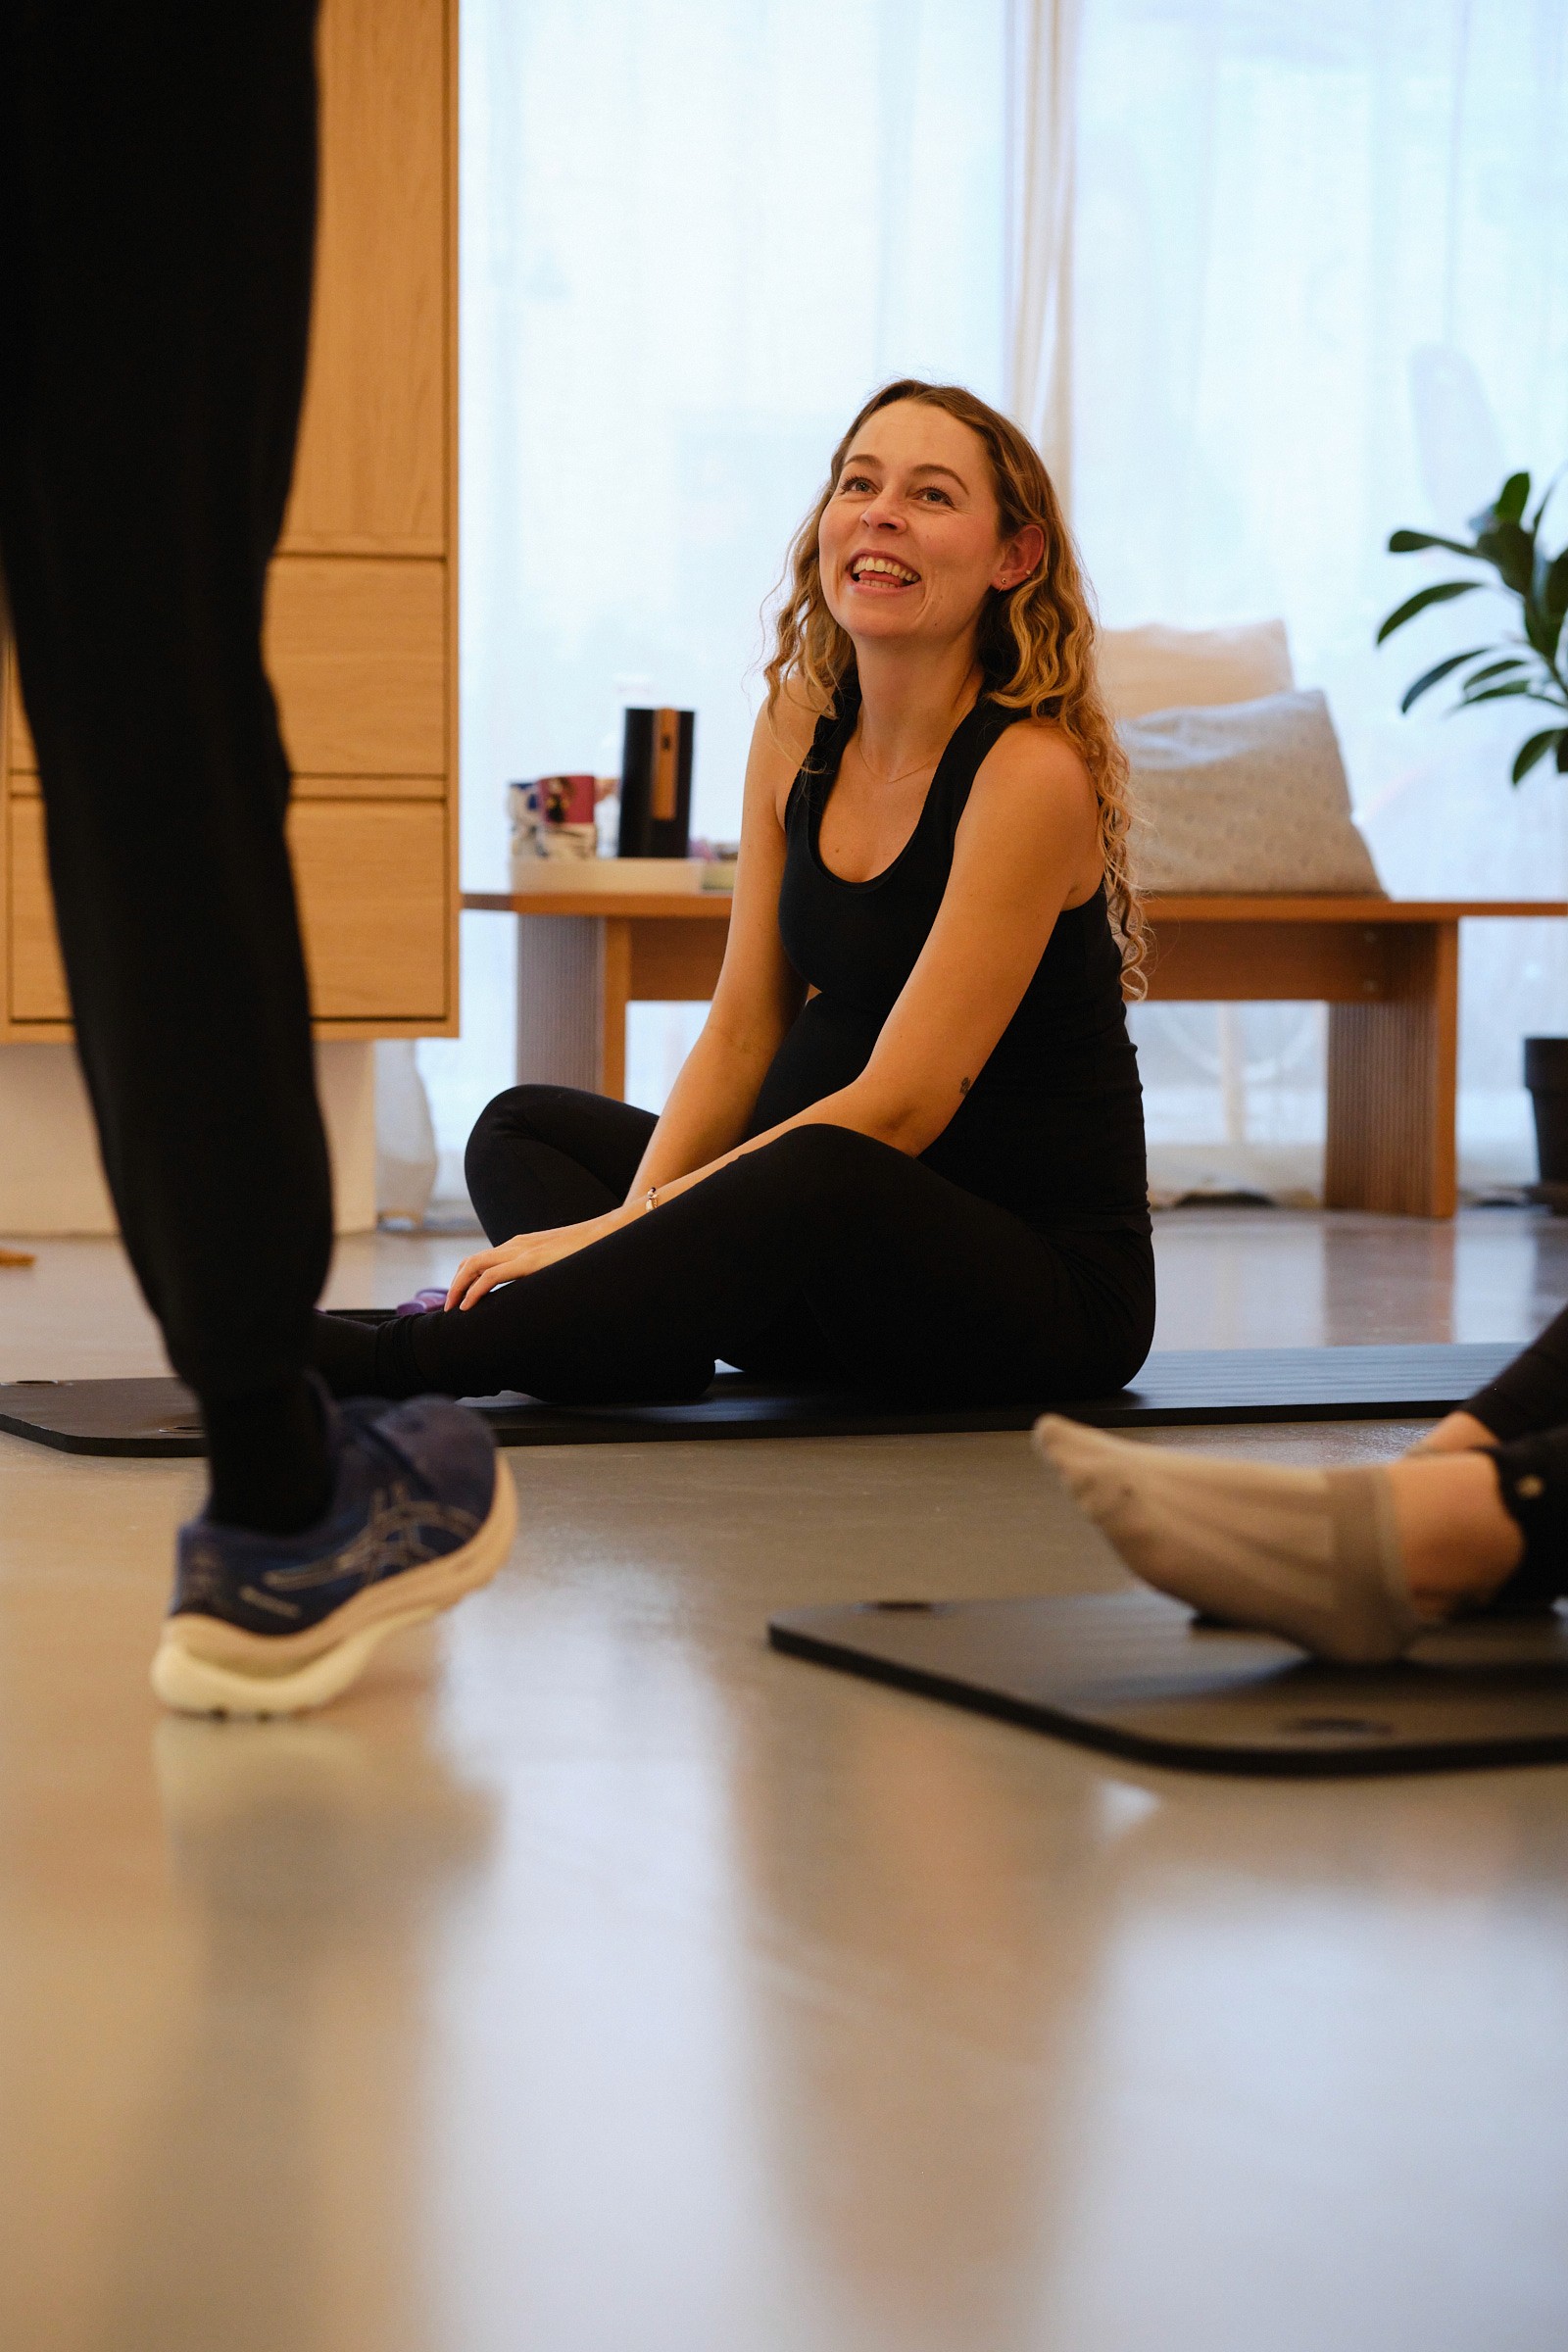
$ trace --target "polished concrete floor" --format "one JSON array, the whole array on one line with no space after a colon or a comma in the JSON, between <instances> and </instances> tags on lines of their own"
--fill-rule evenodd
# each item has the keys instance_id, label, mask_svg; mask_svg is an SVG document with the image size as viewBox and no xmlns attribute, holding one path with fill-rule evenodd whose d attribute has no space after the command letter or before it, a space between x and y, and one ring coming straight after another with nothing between
<instances>
[{"instance_id":1,"label":"polished concrete floor","mask_svg":"<svg viewBox=\"0 0 1568 2352\"><path fill-rule=\"evenodd\" d=\"M197 1465L69 1459L0 1437L0 2346L30 2352L1558 2352L1568 2327L1568 1771L1275 1788L1144 1771L771 1655L760 1637L770 1608L864 1594L1111 1589L1121 1573L1014 1437L540 1450L516 1454L523 1533L499 1582L324 1717L272 1727L161 1721L144 1684L176 1522L200 1497ZM1204 1210L1159 1220L1162 1346L1526 1336L1568 1295L1568 1227L1522 1212L1473 1211L1452 1227ZM36 1269L0 1271L0 1377L156 1369L158 1347L110 1246L40 1244ZM348 1303L397 1297L451 1265L462 1245L380 1239L342 1246L332 1296ZM1411 1433L1349 1425L1252 1436L1280 1459L1364 1457Z\"/></svg>"}]
</instances>

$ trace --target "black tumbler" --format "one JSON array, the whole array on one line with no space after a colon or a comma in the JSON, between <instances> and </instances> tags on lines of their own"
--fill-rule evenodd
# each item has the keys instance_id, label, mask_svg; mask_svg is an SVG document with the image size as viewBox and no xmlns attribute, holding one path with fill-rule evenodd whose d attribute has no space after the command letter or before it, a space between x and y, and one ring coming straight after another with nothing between
<instances>
[{"instance_id":1,"label":"black tumbler","mask_svg":"<svg viewBox=\"0 0 1568 2352\"><path fill-rule=\"evenodd\" d=\"M618 857L685 858L688 850L695 713L670 708L626 709L620 785Z\"/></svg>"}]
</instances>

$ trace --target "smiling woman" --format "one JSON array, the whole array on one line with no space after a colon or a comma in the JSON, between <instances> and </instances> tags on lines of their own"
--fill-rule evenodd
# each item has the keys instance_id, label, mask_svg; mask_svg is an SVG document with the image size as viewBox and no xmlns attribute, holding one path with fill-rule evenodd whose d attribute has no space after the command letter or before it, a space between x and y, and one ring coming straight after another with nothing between
<instances>
[{"instance_id":1,"label":"smiling woman","mask_svg":"<svg viewBox=\"0 0 1568 2352\"><path fill-rule=\"evenodd\" d=\"M568 1089L516 1087L490 1103L469 1140L467 1186L494 1245L461 1266L443 1310L375 1328L318 1318L318 1364L340 1393L478 1395L509 1387L561 1401L676 1400L701 1395L720 1359L769 1378L826 1381L919 1399L1047 1401L1120 1387L1141 1365L1152 1333L1153 1288L1139 1080L1123 1012L1124 965L1136 979L1141 925L1126 874L1125 765L1094 681L1092 618L1074 549L1044 465L1017 428L967 391L900 379L858 415L793 548L746 779L741 850L726 958L710 1016L661 1117Z\"/></svg>"}]
</instances>

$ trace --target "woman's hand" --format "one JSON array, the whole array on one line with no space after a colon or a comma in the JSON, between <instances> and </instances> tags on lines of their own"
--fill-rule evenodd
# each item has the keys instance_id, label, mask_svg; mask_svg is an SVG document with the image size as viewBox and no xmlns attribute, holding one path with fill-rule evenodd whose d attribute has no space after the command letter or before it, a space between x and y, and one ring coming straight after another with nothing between
<instances>
[{"instance_id":1,"label":"woman's hand","mask_svg":"<svg viewBox=\"0 0 1568 2352\"><path fill-rule=\"evenodd\" d=\"M531 1274L572 1254L620 1228L628 1221L629 1211L619 1207L600 1217L560 1228L519 1235L500 1246L466 1258L452 1281L445 1303L447 1310L470 1307L490 1290Z\"/></svg>"}]
</instances>

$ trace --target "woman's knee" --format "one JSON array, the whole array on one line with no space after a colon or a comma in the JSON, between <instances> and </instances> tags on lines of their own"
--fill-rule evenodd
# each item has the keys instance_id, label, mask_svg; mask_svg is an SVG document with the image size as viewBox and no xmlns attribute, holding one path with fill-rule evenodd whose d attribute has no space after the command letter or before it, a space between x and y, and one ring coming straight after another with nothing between
<instances>
[{"instance_id":1,"label":"woman's knee","mask_svg":"<svg viewBox=\"0 0 1568 2352\"><path fill-rule=\"evenodd\" d=\"M878 1141L844 1127L813 1123L790 1130L759 1155L765 1165L758 1173L775 1231L795 1236L808 1249L818 1279L834 1282L858 1268L867 1252L879 1258L887 1248L906 1245L912 1213L916 1229L922 1222L914 1208L923 1172L906 1155Z\"/></svg>"},{"instance_id":2,"label":"woman's knee","mask_svg":"<svg viewBox=\"0 0 1568 2352\"><path fill-rule=\"evenodd\" d=\"M792 1129L765 1149L765 1159L772 1170L787 1180L793 1195L809 1199L816 1206L874 1199L906 1179L909 1160L896 1149L849 1128L822 1123L810 1123Z\"/></svg>"},{"instance_id":3,"label":"woman's knee","mask_svg":"<svg viewBox=\"0 0 1568 2352\"><path fill-rule=\"evenodd\" d=\"M471 1193L475 1180L482 1183L497 1152L510 1154L520 1144L552 1141L566 1105L574 1100L574 1090L526 1083L506 1090L494 1097L479 1114L468 1137L465 1153L465 1171Z\"/></svg>"}]
</instances>

